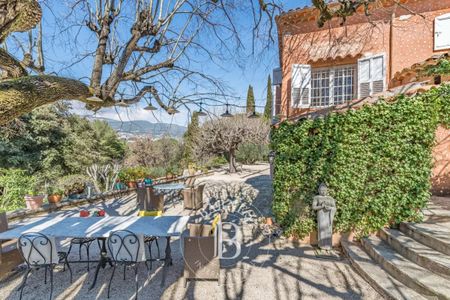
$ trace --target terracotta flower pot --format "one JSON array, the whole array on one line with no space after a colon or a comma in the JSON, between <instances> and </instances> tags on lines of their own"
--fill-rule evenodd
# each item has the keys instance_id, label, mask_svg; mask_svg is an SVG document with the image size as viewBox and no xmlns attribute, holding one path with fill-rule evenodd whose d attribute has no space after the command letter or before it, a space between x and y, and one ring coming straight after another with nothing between
<instances>
[{"instance_id":1,"label":"terracotta flower pot","mask_svg":"<svg viewBox=\"0 0 450 300\"><path fill-rule=\"evenodd\" d=\"M33 210L37 209L42 206L44 197L45 197L44 195L40 195L34 196L27 195L23 198L25 198L26 204L27 209Z\"/></svg>"},{"instance_id":2,"label":"terracotta flower pot","mask_svg":"<svg viewBox=\"0 0 450 300\"><path fill-rule=\"evenodd\" d=\"M52 194L54 195L48 195L48 197L47 198L49 203L59 203L61 200L62 199L62 195L56 194Z\"/></svg>"},{"instance_id":3,"label":"terracotta flower pot","mask_svg":"<svg viewBox=\"0 0 450 300\"><path fill-rule=\"evenodd\" d=\"M136 182L132 181L128 182L127 181L127 186L130 188L136 188Z\"/></svg>"}]
</instances>

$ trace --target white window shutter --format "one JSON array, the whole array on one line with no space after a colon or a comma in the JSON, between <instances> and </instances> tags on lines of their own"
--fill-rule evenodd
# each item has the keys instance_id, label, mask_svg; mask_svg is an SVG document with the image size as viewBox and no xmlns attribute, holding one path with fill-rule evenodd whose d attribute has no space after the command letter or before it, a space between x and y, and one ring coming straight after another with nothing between
<instances>
[{"instance_id":1,"label":"white window shutter","mask_svg":"<svg viewBox=\"0 0 450 300\"><path fill-rule=\"evenodd\" d=\"M374 56L365 58L358 60L358 98L361 99L379 93L383 92L385 89L385 56L383 55Z\"/></svg>"},{"instance_id":2,"label":"white window shutter","mask_svg":"<svg viewBox=\"0 0 450 300\"><path fill-rule=\"evenodd\" d=\"M307 107L310 105L311 91L311 66L307 65L294 64L292 67L291 95L292 107L296 108L299 107Z\"/></svg>"},{"instance_id":3,"label":"white window shutter","mask_svg":"<svg viewBox=\"0 0 450 300\"><path fill-rule=\"evenodd\" d=\"M370 66L371 68L370 58L368 59L362 59L358 60L358 98L364 98L370 96L371 92L371 77Z\"/></svg>"},{"instance_id":4,"label":"white window shutter","mask_svg":"<svg viewBox=\"0 0 450 300\"><path fill-rule=\"evenodd\" d=\"M376 56L371 59L371 77L372 85L371 89L372 95L375 94L380 93L384 91L384 82L385 78L384 65L385 67L384 60L384 56Z\"/></svg>"},{"instance_id":5,"label":"white window shutter","mask_svg":"<svg viewBox=\"0 0 450 300\"><path fill-rule=\"evenodd\" d=\"M435 18L434 31L435 36L434 43L434 50L437 50L450 49L450 14L446 14Z\"/></svg>"}]
</instances>

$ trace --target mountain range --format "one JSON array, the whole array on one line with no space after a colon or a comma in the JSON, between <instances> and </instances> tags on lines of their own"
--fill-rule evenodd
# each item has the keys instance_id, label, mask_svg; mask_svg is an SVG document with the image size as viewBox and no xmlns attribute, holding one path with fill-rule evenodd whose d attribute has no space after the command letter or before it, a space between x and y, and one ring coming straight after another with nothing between
<instances>
[{"instance_id":1,"label":"mountain range","mask_svg":"<svg viewBox=\"0 0 450 300\"><path fill-rule=\"evenodd\" d=\"M147 121L143 120L129 121L121 121L105 118L91 118L93 119L106 121L107 123L123 137L128 137L149 135L153 138L157 138L166 135L176 138L181 138L187 129L186 127L174 124L164 123L154 123Z\"/></svg>"}]
</instances>

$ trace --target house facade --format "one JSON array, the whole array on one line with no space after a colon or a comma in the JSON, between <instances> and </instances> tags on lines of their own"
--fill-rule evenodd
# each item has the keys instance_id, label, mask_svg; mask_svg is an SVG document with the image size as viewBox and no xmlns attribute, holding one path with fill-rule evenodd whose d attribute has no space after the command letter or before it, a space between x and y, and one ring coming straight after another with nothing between
<instances>
[{"instance_id":1,"label":"house facade","mask_svg":"<svg viewBox=\"0 0 450 300\"><path fill-rule=\"evenodd\" d=\"M389 89L405 83L398 80L398 74L415 64L425 61L431 57L450 52L450 0L431 1L427 0L381 0L376 2L370 10L369 18L362 10L347 19L344 25L337 19L326 23L321 29L317 25L318 10L310 7L289 11L276 18L279 45L280 67L274 71L274 96L273 112L279 120L290 119L324 109L342 105L382 93ZM450 132L441 127L437 133L437 145L435 151L436 160L434 174L433 188L436 193L450 193ZM413 76L407 80L416 80Z\"/></svg>"}]
</instances>

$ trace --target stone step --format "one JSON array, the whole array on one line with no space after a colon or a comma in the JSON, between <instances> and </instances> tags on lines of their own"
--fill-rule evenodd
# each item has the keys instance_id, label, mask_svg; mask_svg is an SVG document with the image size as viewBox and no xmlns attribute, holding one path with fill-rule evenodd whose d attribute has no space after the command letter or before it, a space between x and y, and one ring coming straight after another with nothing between
<instances>
[{"instance_id":1,"label":"stone step","mask_svg":"<svg viewBox=\"0 0 450 300\"><path fill-rule=\"evenodd\" d=\"M415 263L429 270L443 275L450 279L450 257L419 242L399 231L394 229L383 229L379 231L380 237L399 253L403 256Z\"/></svg>"},{"instance_id":2,"label":"stone step","mask_svg":"<svg viewBox=\"0 0 450 300\"><path fill-rule=\"evenodd\" d=\"M450 225L442 223L437 224L427 223L400 223L400 229L402 232L423 244L438 251L447 255L450 255Z\"/></svg>"},{"instance_id":3,"label":"stone step","mask_svg":"<svg viewBox=\"0 0 450 300\"><path fill-rule=\"evenodd\" d=\"M412 289L408 287L393 277L378 265L375 261L370 258L368 254L355 243L347 242L341 242L342 248L346 256L348 257L351 264L362 277L376 290L386 299L415 300L423 300L427 299Z\"/></svg>"},{"instance_id":4,"label":"stone step","mask_svg":"<svg viewBox=\"0 0 450 300\"><path fill-rule=\"evenodd\" d=\"M385 242L378 237L373 236L362 240L362 243L365 249L373 259L379 263L385 270L398 280L423 295L429 297L435 296L439 299L450 299L450 280L436 274L412 262L398 253Z\"/></svg>"},{"instance_id":5,"label":"stone step","mask_svg":"<svg viewBox=\"0 0 450 300\"><path fill-rule=\"evenodd\" d=\"M437 217L446 218L450 218L450 210L448 210L440 208L435 208L437 209L424 209L423 212L424 215L430 217L430 216Z\"/></svg>"}]
</instances>

